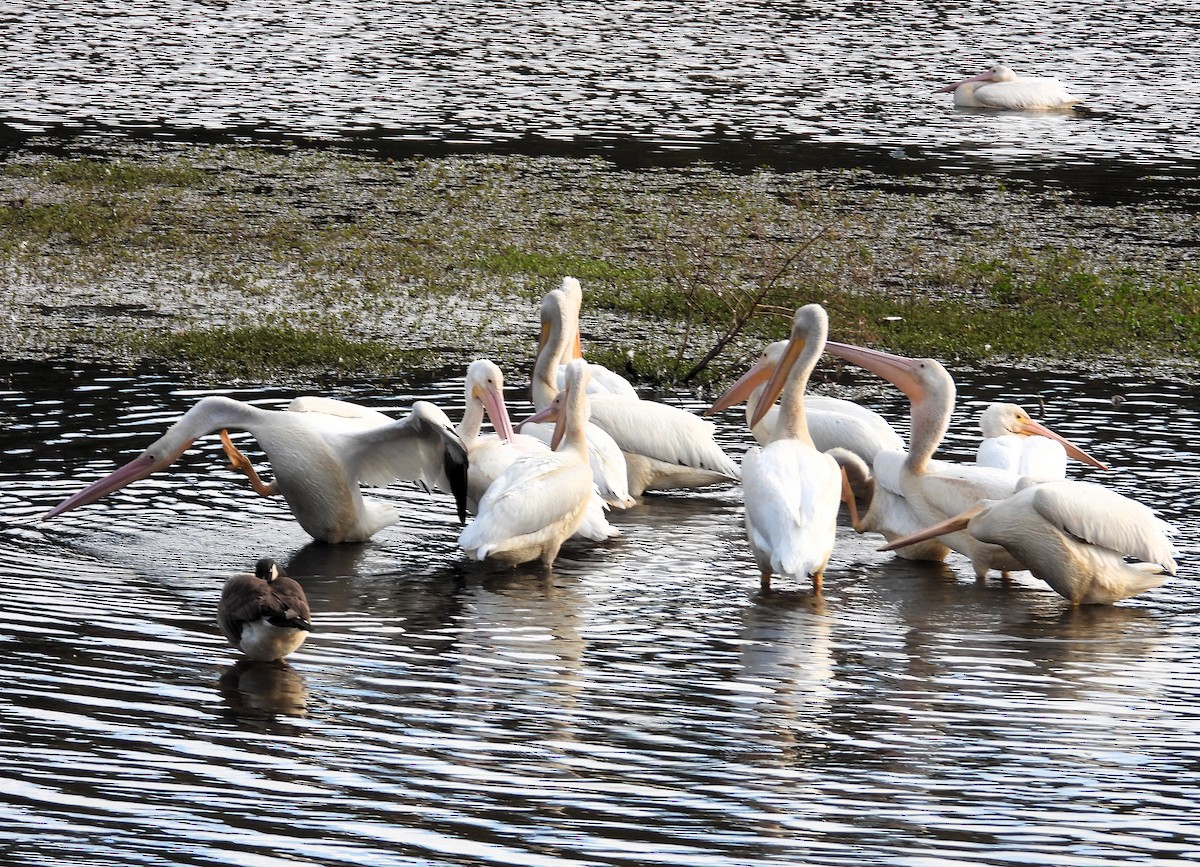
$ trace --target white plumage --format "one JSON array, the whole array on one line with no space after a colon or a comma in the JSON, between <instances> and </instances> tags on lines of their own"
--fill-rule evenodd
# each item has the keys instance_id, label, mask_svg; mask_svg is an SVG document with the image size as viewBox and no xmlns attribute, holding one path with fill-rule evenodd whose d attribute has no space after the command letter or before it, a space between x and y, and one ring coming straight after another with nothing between
<instances>
[{"instance_id":1,"label":"white plumage","mask_svg":"<svg viewBox=\"0 0 1200 867\"><path fill-rule=\"evenodd\" d=\"M983 72L939 89L937 92L953 92L955 105L961 107L1009 110L1041 111L1068 108L1082 101L1070 95L1057 79L1019 77L1008 65L996 63Z\"/></svg>"},{"instance_id":2,"label":"white plumage","mask_svg":"<svg viewBox=\"0 0 1200 867\"><path fill-rule=\"evenodd\" d=\"M570 365L565 393L565 412L556 432L554 445L561 447L542 455L520 457L496 478L480 500L478 514L459 536L459 544L470 557L481 560L492 559L512 565L538 560L547 568L554 561L563 542L576 532L585 517L594 489L592 472L587 460L585 429L587 409L587 369L583 362Z\"/></svg>"},{"instance_id":3,"label":"white plumage","mask_svg":"<svg viewBox=\"0 0 1200 867\"><path fill-rule=\"evenodd\" d=\"M749 449L743 458L742 471L747 539L760 571L763 589L769 589L772 575L812 580L814 592L820 592L822 577L833 551L842 486L841 472L833 458L815 448L805 420L804 389L822 351L827 333L827 319L824 309L812 303L795 311L791 336L771 380L764 386L761 415L782 391L781 410L770 443ZM759 417L751 417L752 427Z\"/></svg>"},{"instance_id":4,"label":"white plumage","mask_svg":"<svg viewBox=\"0 0 1200 867\"><path fill-rule=\"evenodd\" d=\"M1066 477L1068 454L1076 459L1102 469L1108 469L1104 465L1040 423L1033 420L1023 408L1014 403L990 403L981 415L979 425L983 438L977 450L975 463L1043 481L1060 480Z\"/></svg>"},{"instance_id":5,"label":"white plumage","mask_svg":"<svg viewBox=\"0 0 1200 867\"><path fill-rule=\"evenodd\" d=\"M220 396L203 397L137 458L56 506L44 520L93 501L170 465L199 437L219 431L234 467L246 473L257 492L264 495L281 494L301 527L316 540L334 543L362 541L399 519L395 509L387 503L362 498L360 484L382 487L402 478L455 493L460 519L465 518L466 450L445 413L431 403L417 401L406 419L398 421L355 404L323 398L305 397L295 399L286 411L268 410ZM266 485L225 434L227 428L245 430L258 441L271 464L276 481Z\"/></svg>"},{"instance_id":6,"label":"white plumage","mask_svg":"<svg viewBox=\"0 0 1200 867\"><path fill-rule=\"evenodd\" d=\"M554 378L560 361L568 362L570 335L578 332L576 313L569 298L562 290L553 290L544 296L539 306L540 326L539 344L531 379L531 398L534 406L539 412L550 407L560 390ZM627 464L620 448L609 434L590 422L586 426L588 458L600 497L610 506L620 509L630 508L636 502L629 492ZM527 420L520 425L521 432L549 444L554 431L551 424ZM592 368L589 364L589 383Z\"/></svg>"},{"instance_id":7,"label":"white plumage","mask_svg":"<svg viewBox=\"0 0 1200 867\"><path fill-rule=\"evenodd\" d=\"M1174 529L1142 504L1094 483L1075 481L1036 482L1026 478L1012 496L997 500L986 499L910 538L894 541L893 546L936 534L964 530L982 542L1003 546L1055 591L1074 604L1102 604L1114 602L1158 586L1176 572L1175 550L1169 539Z\"/></svg>"}]
</instances>

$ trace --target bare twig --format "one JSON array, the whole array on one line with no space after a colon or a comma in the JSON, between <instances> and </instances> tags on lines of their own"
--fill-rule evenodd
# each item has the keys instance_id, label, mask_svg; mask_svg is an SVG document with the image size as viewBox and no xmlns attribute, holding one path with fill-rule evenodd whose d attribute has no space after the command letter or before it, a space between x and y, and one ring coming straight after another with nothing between
<instances>
[{"instance_id":1,"label":"bare twig","mask_svg":"<svg viewBox=\"0 0 1200 867\"><path fill-rule=\"evenodd\" d=\"M752 294L748 303L741 311L736 314L724 333L703 357L681 378L681 382L688 382L700 374L741 332L752 317L761 309L765 307L763 301L794 262L826 233L827 227L822 226L815 234L804 242L785 259L782 263L760 286L757 292Z\"/></svg>"}]
</instances>

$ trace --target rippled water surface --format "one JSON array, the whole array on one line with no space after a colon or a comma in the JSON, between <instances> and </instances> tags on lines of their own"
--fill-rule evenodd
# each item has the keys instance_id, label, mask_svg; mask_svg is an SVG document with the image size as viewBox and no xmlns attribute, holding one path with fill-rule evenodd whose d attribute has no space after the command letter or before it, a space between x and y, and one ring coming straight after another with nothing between
<instances>
[{"instance_id":1,"label":"rippled water surface","mask_svg":"<svg viewBox=\"0 0 1200 867\"><path fill-rule=\"evenodd\" d=\"M1195 441L1200 405L1192 385L1134 377L989 371L960 377L960 406L946 454L965 455L979 406L999 396L1044 405L1044 420L1114 466L1104 482L1153 506L1180 528L1180 575L1163 587L1116 605L1075 610L1028 574L977 586L963 560L935 569L903 564L873 550L878 540L843 529L820 602L791 586L763 596L741 527L740 488L657 498L614 518L624 536L604 546L568 550L550 581L529 570L489 571L466 563L454 543L458 531L446 498L396 486L378 494L396 502L403 519L363 545L312 545L281 505L258 497L225 468L216 437L203 438L171 471L43 525L18 525L138 452L201 394L159 377L7 364L0 367L0 593L0 853L5 864L706 864L1161 864L1200 859L1200 679L1194 661L1200 606L1194 563L1200 539ZM309 592L316 630L287 666L245 665L219 635L213 614L223 579L266 554L283 561ZM459 413L461 384L450 380L398 395L367 383L347 385L338 395L392 411L426 396ZM902 402L867 376L839 381L867 404L902 419ZM749 439L733 413L719 419L722 442L739 453ZM293 396L275 388L246 388L231 395L275 407ZM663 398L698 411L702 401L674 393Z\"/></svg>"},{"instance_id":2,"label":"rippled water surface","mask_svg":"<svg viewBox=\"0 0 1200 867\"><path fill-rule=\"evenodd\" d=\"M1104 4L973 2L946 5L905 0L883 4L812 2L593 3L381 2L374 0L75 2L0 3L0 120L9 132L106 128L145 133L313 136L325 140L412 144L572 142L587 149L631 142L675 150L725 143L727 155L760 161L780 145L784 164L866 159L845 154L866 149L877 159L931 159L946 166L980 160L1009 168L1052 163L1088 167L1099 158L1154 169L1193 168L1200 153L1193 133L1200 121L1191 73L1200 63L1193 13L1185 5L1156 0ZM1001 58L1025 75L1059 77L1091 108L1091 116L969 114L953 110L949 96L932 91L979 70Z\"/></svg>"}]
</instances>

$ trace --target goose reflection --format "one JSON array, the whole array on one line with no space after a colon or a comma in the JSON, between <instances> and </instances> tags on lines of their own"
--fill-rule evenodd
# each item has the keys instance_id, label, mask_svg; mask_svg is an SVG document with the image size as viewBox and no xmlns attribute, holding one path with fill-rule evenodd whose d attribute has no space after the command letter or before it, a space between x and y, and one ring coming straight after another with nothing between
<instances>
[{"instance_id":1,"label":"goose reflection","mask_svg":"<svg viewBox=\"0 0 1200 867\"><path fill-rule=\"evenodd\" d=\"M261 661L242 659L222 673L217 684L219 693L233 716L241 718L260 719L278 716L304 716L307 712L309 691L304 677L284 661Z\"/></svg>"}]
</instances>

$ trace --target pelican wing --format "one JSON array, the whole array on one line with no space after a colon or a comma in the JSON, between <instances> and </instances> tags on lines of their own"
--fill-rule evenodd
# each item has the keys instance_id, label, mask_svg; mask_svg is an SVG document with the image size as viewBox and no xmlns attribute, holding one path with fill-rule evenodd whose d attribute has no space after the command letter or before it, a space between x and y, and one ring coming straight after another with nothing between
<instances>
[{"instance_id":1,"label":"pelican wing","mask_svg":"<svg viewBox=\"0 0 1200 867\"><path fill-rule=\"evenodd\" d=\"M1002 500L1014 495L1020 476L993 468L939 462L935 467L932 461L928 471L918 478L922 497L928 505L946 517L958 515L982 499Z\"/></svg>"},{"instance_id":2,"label":"pelican wing","mask_svg":"<svg viewBox=\"0 0 1200 867\"><path fill-rule=\"evenodd\" d=\"M347 401L317 396L300 396L292 400L287 407L288 412L301 413L312 413L310 420L318 424L327 419L338 423L337 430L356 429L364 429L390 423L395 420L382 412Z\"/></svg>"},{"instance_id":3,"label":"pelican wing","mask_svg":"<svg viewBox=\"0 0 1200 867\"><path fill-rule=\"evenodd\" d=\"M670 464L715 472L733 479L740 479L740 470L715 441L713 424L683 409L652 401L620 398L597 398L591 403L591 420L615 439L622 452L642 455Z\"/></svg>"},{"instance_id":4,"label":"pelican wing","mask_svg":"<svg viewBox=\"0 0 1200 867\"><path fill-rule=\"evenodd\" d=\"M465 520L467 450L444 412L428 402L418 401L405 419L340 436L338 445L348 472L362 483L383 487L398 479L412 480L453 493L458 504L460 520Z\"/></svg>"},{"instance_id":5,"label":"pelican wing","mask_svg":"<svg viewBox=\"0 0 1200 867\"><path fill-rule=\"evenodd\" d=\"M1014 110L1043 108L1068 105L1080 101L1070 96L1060 82L1054 79L1036 78L1020 78L1014 81L987 85L976 88L974 95L979 105L984 107Z\"/></svg>"},{"instance_id":6,"label":"pelican wing","mask_svg":"<svg viewBox=\"0 0 1200 867\"><path fill-rule=\"evenodd\" d=\"M825 451L835 447L841 447L853 452L870 464L880 451L904 449L904 441L882 418L843 411L844 407L830 409L810 407L810 401L805 399L806 419L809 432L818 450ZM856 405L846 401L838 401L842 404ZM865 413L871 411L857 407ZM826 397L824 401L834 400Z\"/></svg>"},{"instance_id":7,"label":"pelican wing","mask_svg":"<svg viewBox=\"0 0 1200 867\"><path fill-rule=\"evenodd\" d=\"M807 576L824 568L833 549L841 486L840 474L833 458L786 438L763 448L748 449L743 461L746 526L750 544L762 564L768 562L775 572L795 577Z\"/></svg>"},{"instance_id":8,"label":"pelican wing","mask_svg":"<svg viewBox=\"0 0 1200 867\"><path fill-rule=\"evenodd\" d=\"M548 452L544 455L526 456L515 462L491 484L480 501L478 515L460 535L460 545L466 550L489 550L507 540L536 533L550 526L578 507L594 491L590 466L567 459L557 453Z\"/></svg>"},{"instance_id":9,"label":"pelican wing","mask_svg":"<svg viewBox=\"0 0 1200 867\"><path fill-rule=\"evenodd\" d=\"M1066 481L1035 486L1032 496L1034 509L1041 517L1061 531L1095 546L1162 566L1173 576L1176 571L1174 556L1177 552L1168 537L1175 530L1144 505L1100 485L1086 482Z\"/></svg>"},{"instance_id":10,"label":"pelican wing","mask_svg":"<svg viewBox=\"0 0 1200 867\"><path fill-rule=\"evenodd\" d=\"M588 393L595 396L618 396L630 399L641 399L634 387L621 375L598 363L588 362L588 369L591 377L588 387ZM561 391L565 383L565 364L559 364L556 373L555 386Z\"/></svg>"}]
</instances>

